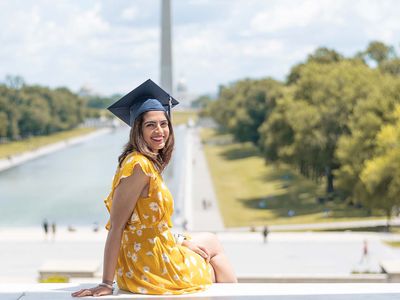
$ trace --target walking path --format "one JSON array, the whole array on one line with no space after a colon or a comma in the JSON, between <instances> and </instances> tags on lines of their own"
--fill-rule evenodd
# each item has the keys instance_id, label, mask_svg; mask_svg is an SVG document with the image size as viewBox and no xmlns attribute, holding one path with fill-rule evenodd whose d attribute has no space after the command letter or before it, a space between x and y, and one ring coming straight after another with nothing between
<instances>
[{"instance_id":1,"label":"walking path","mask_svg":"<svg viewBox=\"0 0 400 300\"><path fill-rule=\"evenodd\" d=\"M189 227L192 231L223 231L224 227L220 212L218 207L218 203L207 161L204 152L199 133L199 128L189 128L191 139L192 160L187 162L187 163L192 165L192 206L191 204L193 222L191 228Z\"/></svg>"}]
</instances>

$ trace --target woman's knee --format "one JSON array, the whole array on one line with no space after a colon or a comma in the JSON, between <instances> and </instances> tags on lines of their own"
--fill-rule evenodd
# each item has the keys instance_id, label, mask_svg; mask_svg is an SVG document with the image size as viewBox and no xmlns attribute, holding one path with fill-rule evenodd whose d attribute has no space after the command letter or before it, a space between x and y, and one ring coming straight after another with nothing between
<instances>
[{"instance_id":1,"label":"woman's knee","mask_svg":"<svg viewBox=\"0 0 400 300\"><path fill-rule=\"evenodd\" d=\"M203 238L205 244L206 243L205 247L209 247L212 251L214 255L215 255L222 252L223 250L222 245L219 240L216 234L209 232L205 232L201 234L203 234Z\"/></svg>"}]
</instances>

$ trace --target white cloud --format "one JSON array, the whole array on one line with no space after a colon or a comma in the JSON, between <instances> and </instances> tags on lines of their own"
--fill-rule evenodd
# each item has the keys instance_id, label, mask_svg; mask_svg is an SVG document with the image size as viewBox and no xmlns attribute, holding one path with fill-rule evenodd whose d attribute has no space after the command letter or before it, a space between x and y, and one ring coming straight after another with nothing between
<instances>
[{"instance_id":1,"label":"white cloud","mask_svg":"<svg viewBox=\"0 0 400 300\"><path fill-rule=\"evenodd\" d=\"M355 14L358 15L363 23L368 24L365 28L365 32L368 38L379 40L389 43L393 43L394 40L398 39L400 24L400 1L392 1L361 2L357 2L354 7Z\"/></svg>"},{"instance_id":2,"label":"white cloud","mask_svg":"<svg viewBox=\"0 0 400 300\"><path fill-rule=\"evenodd\" d=\"M124 9L121 14L121 18L124 20L131 20L135 19L138 15L138 9L135 7L128 7Z\"/></svg>"},{"instance_id":3,"label":"white cloud","mask_svg":"<svg viewBox=\"0 0 400 300\"><path fill-rule=\"evenodd\" d=\"M270 76L283 79L293 65L305 59L307 55L319 46L328 46L348 55L365 48L369 41L376 39L398 47L400 32L400 1L390 0L351 1L339 0L236 0L223 1L191 0L187 1L172 1L174 27L173 32L174 74L184 74L189 88L197 92L216 91L218 84L224 84L240 78ZM76 90L85 82L101 93L125 92L151 76L157 82L159 73L160 35L159 27L160 1L135 0L135 7L123 0L114 0L111 4L94 0L78 1L25 0L23 4L17 1L0 1L0 60L0 80L7 74L20 74L29 82L53 86L64 85Z\"/></svg>"},{"instance_id":4,"label":"white cloud","mask_svg":"<svg viewBox=\"0 0 400 300\"><path fill-rule=\"evenodd\" d=\"M304 27L308 25L315 20L318 16L320 11L320 7L314 4L310 1L306 1L300 5L282 5L278 6L276 5L271 8L257 13L251 23L251 27L254 31L267 32L273 32L285 29L296 26L297 27Z\"/></svg>"},{"instance_id":5,"label":"white cloud","mask_svg":"<svg viewBox=\"0 0 400 300\"><path fill-rule=\"evenodd\" d=\"M271 57L274 55L279 55L279 54L283 49L284 46L281 40L272 39L270 40L257 40L252 43L248 45L246 44L242 49L242 53L247 57L251 57L257 59L257 58L266 57Z\"/></svg>"}]
</instances>

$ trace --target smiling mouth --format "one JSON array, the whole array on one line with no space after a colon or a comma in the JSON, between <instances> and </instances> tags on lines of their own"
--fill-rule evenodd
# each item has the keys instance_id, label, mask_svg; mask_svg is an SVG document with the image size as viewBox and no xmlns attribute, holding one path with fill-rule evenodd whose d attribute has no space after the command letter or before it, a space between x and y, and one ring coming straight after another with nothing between
<instances>
[{"instance_id":1,"label":"smiling mouth","mask_svg":"<svg viewBox=\"0 0 400 300\"><path fill-rule=\"evenodd\" d=\"M156 142L163 142L164 138L162 137L152 137L151 139Z\"/></svg>"}]
</instances>

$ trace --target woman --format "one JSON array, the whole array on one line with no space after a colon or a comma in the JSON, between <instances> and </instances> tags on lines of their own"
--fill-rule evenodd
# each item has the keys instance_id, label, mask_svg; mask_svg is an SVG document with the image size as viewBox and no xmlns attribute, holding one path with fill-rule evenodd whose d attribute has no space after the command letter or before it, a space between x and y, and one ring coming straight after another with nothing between
<instances>
[{"instance_id":1,"label":"woman","mask_svg":"<svg viewBox=\"0 0 400 300\"><path fill-rule=\"evenodd\" d=\"M213 282L237 282L235 274L215 235L208 233L199 234L193 238L181 236L176 237L170 232L173 207L173 199L163 181L161 174L170 160L174 144L173 128L168 114L170 109L178 103L150 79L108 108L115 114L132 127L129 141L119 159L119 164L113 180L111 192L104 202L110 213L110 219L106 227L109 230L105 246L103 268L103 280L98 286L90 289L83 289L72 294L73 297L112 295L114 274L119 288L136 293L151 294L180 294L201 291Z\"/></svg>"}]
</instances>

